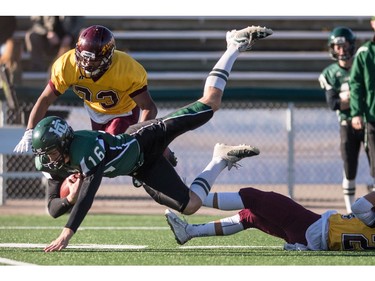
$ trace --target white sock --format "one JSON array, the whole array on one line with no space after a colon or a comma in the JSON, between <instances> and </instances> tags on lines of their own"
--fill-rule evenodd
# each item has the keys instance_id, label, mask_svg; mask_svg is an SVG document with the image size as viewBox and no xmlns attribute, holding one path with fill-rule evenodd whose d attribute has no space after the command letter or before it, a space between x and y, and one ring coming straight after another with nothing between
<instances>
[{"instance_id":1,"label":"white sock","mask_svg":"<svg viewBox=\"0 0 375 281\"><path fill-rule=\"evenodd\" d=\"M352 212L351 207L352 205L355 201L355 180L349 180L344 176L342 185L344 196L344 200L347 212L347 213L351 213Z\"/></svg>"},{"instance_id":2,"label":"white sock","mask_svg":"<svg viewBox=\"0 0 375 281\"><path fill-rule=\"evenodd\" d=\"M230 46L222 56L216 64L210 73L206 80L205 84L205 88L211 86L219 89L223 91L225 87L229 77L229 75L234 64L240 53L237 48L233 47L235 46Z\"/></svg>"},{"instance_id":3,"label":"white sock","mask_svg":"<svg viewBox=\"0 0 375 281\"><path fill-rule=\"evenodd\" d=\"M191 191L192 191L200 198L202 202L204 202L211 189L211 188L219 174L225 169L227 165L226 161L220 158L216 157L211 160L211 161L198 177L194 180L190 187Z\"/></svg>"},{"instance_id":4,"label":"white sock","mask_svg":"<svg viewBox=\"0 0 375 281\"><path fill-rule=\"evenodd\" d=\"M245 229L240 221L240 217L239 214L233 215L235 216L225 218L220 220L222 226L223 234L224 235L229 235L234 234L243 230Z\"/></svg>"},{"instance_id":5,"label":"white sock","mask_svg":"<svg viewBox=\"0 0 375 281\"><path fill-rule=\"evenodd\" d=\"M203 201L203 206L214 208L222 210L239 210L244 208L243 202L238 192L222 192L218 193L214 192L216 193L209 193L204 202Z\"/></svg>"},{"instance_id":6,"label":"white sock","mask_svg":"<svg viewBox=\"0 0 375 281\"><path fill-rule=\"evenodd\" d=\"M214 236L222 236L234 234L245 229L240 221L240 216L237 214L233 216L221 219L220 221L213 221L203 224L190 224L187 226L186 231L189 235L193 237Z\"/></svg>"}]
</instances>

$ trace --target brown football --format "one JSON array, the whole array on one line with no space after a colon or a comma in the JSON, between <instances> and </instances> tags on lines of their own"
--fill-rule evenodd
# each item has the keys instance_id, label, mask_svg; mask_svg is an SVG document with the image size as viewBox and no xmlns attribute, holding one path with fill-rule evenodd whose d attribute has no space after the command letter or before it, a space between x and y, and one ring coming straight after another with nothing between
<instances>
[{"instance_id":1,"label":"brown football","mask_svg":"<svg viewBox=\"0 0 375 281\"><path fill-rule=\"evenodd\" d=\"M78 179L73 174L65 179L61 185L60 190L60 198L64 198L68 196L70 192L69 185L69 180L70 182L74 182Z\"/></svg>"}]
</instances>

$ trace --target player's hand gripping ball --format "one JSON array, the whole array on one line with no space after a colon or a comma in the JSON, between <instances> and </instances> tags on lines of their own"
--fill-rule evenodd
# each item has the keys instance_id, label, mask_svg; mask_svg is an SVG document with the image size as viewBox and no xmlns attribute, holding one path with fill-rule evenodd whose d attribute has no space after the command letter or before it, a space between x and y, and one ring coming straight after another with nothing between
<instances>
[{"instance_id":1,"label":"player's hand gripping ball","mask_svg":"<svg viewBox=\"0 0 375 281\"><path fill-rule=\"evenodd\" d=\"M79 177L79 175L73 174L72 174L65 179L61 185L60 190L60 197L63 198L67 197L70 193L70 189L69 188L70 184L75 183Z\"/></svg>"}]
</instances>

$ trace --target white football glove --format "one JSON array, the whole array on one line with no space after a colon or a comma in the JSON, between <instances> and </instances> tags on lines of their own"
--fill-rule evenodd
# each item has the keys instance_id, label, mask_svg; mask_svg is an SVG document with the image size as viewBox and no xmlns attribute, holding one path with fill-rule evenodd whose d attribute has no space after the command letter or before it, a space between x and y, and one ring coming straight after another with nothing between
<instances>
[{"instance_id":1,"label":"white football glove","mask_svg":"<svg viewBox=\"0 0 375 281\"><path fill-rule=\"evenodd\" d=\"M13 152L21 153L23 152L27 152L31 146L32 141L32 137L33 129L30 129L26 130L21 140L14 149Z\"/></svg>"},{"instance_id":2,"label":"white football glove","mask_svg":"<svg viewBox=\"0 0 375 281\"><path fill-rule=\"evenodd\" d=\"M343 91L339 93L340 98L345 101L348 101L350 98L350 91Z\"/></svg>"}]
</instances>

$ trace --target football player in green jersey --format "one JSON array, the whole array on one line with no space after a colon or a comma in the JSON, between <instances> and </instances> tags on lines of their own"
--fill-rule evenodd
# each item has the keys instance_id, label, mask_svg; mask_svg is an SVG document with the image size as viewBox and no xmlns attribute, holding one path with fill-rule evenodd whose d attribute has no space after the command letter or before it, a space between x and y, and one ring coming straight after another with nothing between
<instances>
[{"instance_id":1,"label":"football player in green jersey","mask_svg":"<svg viewBox=\"0 0 375 281\"><path fill-rule=\"evenodd\" d=\"M332 59L336 61L324 69L319 77L320 86L325 90L326 100L329 108L337 112L340 125L340 149L343 162L343 177L342 186L344 195L344 199L347 212L351 214L351 205L355 202L356 178L358 166L358 162L361 146L364 142L364 130L353 130L350 113L350 95L349 84L350 70L352 66L355 49L355 43L356 39L354 34L350 28L340 26L333 29L329 36L328 43L329 51ZM367 158L369 158L367 147L364 144Z\"/></svg>"},{"instance_id":2,"label":"football player in green jersey","mask_svg":"<svg viewBox=\"0 0 375 281\"><path fill-rule=\"evenodd\" d=\"M188 188L174 168L163 156L163 152L174 139L187 131L196 129L210 120L214 113L220 108L223 92L233 65L240 53L248 51L256 41L272 34L272 30L258 26L251 26L244 29L228 31L226 36L227 44L227 49L207 77L202 97L195 102L179 109L164 117L143 122L130 126L124 134L113 135L100 131L74 131L65 121L57 117L47 117L40 121L34 129L32 137L32 145L37 169L49 175L49 211L52 216L56 217L71 209L68 221L58 238L45 247L44 252L58 251L65 248L87 214L92 204L103 177L115 177L125 175L131 176L143 183L145 189L155 201L187 215L193 214L201 207L215 180L222 170L232 168L240 159L260 154L259 150L249 145L230 146L219 143L215 147L212 160ZM63 180L69 175L74 173L80 176L72 185L70 191L76 195L66 198L59 198L59 189Z\"/></svg>"}]
</instances>

